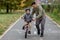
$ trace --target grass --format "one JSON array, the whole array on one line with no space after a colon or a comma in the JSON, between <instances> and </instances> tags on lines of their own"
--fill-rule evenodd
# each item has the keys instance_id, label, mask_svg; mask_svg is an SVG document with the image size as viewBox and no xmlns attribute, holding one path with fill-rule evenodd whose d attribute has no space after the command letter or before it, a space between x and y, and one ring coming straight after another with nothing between
<instances>
[{"instance_id":1,"label":"grass","mask_svg":"<svg viewBox=\"0 0 60 40\"><path fill-rule=\"evenodd\" d=\"M60 11L59 11L60 9L59 8L60 8L60 5L58 4L58 5L53 5L53 6L52 5L49 6L49 5L42 5L42 6L45 10L48 16L50 16L54 21L60 25ZM48 10L50 10L48 11ZM49 12L49 11L51 11ZM52 9L53 9L53 10Z\"/></svg>"},{"instance_id":2,"label":"grass","mask_svg":"<svg viewBox=\"0 0 60 40\"><path fill-rule=\"evenodd\" d=\"M7 13L9 14L0 14L0 35L1 35L8 29L10 25L18 19L23 13L19 13L13 14L15 13L11 14Z\"/></svg>"},{"instance_id":3,"label":"grass","mask_svg":"<svg viewBox=\"0 0 60 40\"><path fill-rule=\"evenodd\" d=\"M54 21L60 25L60 13L55 14L53 13L47 13L47 15L51 17Z\"/></svg>"}]
</instances>

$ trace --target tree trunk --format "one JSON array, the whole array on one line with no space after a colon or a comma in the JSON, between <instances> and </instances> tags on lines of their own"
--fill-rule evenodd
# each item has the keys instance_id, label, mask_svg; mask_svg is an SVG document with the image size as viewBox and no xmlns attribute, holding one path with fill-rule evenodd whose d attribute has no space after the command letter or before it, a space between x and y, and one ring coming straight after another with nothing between
<instances>
[{"instance_id":1,"label":"tree trunk","mask_svg":"<svg viewBox=\"0 0 60 40\"><path fill-rule=\"evenodd\" d=\"M9 5L7 4L6 8L6 12L9 13Z\"/></svg>"}]
</instances>

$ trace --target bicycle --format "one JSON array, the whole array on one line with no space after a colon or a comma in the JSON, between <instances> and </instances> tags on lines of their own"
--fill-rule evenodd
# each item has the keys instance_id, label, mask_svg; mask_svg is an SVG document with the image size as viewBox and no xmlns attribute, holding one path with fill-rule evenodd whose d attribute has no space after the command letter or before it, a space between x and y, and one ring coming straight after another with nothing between
<instances>
[{"instance_id":1,"label":"bicycle","mask_svg":"<svg viewBox=\"0 0 60 40\"><path fill-rule=\"evenodd\" d=\"M27 35L29 31L29 23L36 20L32 19L32 21L27 21L27 24L24 25L22 29L25 30L25 37L26 39L28 35ZM30 32L29 34L31 34ZM22 18L23 18L23 17L22 16Z\"/></svg>"},{"instance_id":2,"label":"bicycle","mask_svg":"<svg viewBox=\"0 0 60 40\"><path fill-rule=\"evenodd\" d=\"M25 28L25 38L27 38L28 30L29 26L28 28L29 24L29 22L26 22L28 23L24 26Z\"/></svg>"}]
</instances>

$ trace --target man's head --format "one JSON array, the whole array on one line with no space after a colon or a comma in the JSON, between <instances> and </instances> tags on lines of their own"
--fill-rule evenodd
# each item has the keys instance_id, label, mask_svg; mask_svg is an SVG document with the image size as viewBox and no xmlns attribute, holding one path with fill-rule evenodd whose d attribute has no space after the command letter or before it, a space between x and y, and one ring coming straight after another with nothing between
<instances>
[{"instance_id":1,"label":"man's head","mask_svg":"<svg viewBox=\"0 0 60 40\"><path fill-rule=\"evenodd\" d=\"M37 6L36 2L34 2L30 5L34 8L38 7Z\"/></svg>"},{"instance_id":2,"label":"man's head","mask_svg":"<svg viewBox=\"0 0 60 40\"><path fill-rule=\"evenodd\" d=\"M30 9L26 9L25 11L28 15L30 13Z\"/></svg>"}]
</instances>

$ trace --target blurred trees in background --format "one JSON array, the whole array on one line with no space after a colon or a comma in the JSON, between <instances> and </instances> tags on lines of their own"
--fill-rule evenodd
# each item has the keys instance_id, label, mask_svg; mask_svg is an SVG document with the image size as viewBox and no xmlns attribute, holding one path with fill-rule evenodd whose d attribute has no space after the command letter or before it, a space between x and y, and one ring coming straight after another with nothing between
<instances>
[{"instance_id":1,"label":"blurred trees in background","mask_svg":"<svg viewBox=\"0 0 60 40\"><path fill-rule=\"evenodd\" d=\"M0 0L0 9L6 9L7 14L9 11L9 10L12 11L12 9L18 9L19 6L21 2L21 0Z\"/></svg>"},{"instance_id":2,"label":"blurred trees in background","mask_svg":"<svg viewBox=\"0 0 60 40\"><path fill-rule=\"evenodd\" d=\"M42 5L42 6L45 10L47 12L56 12L56 10L58 14L60 11L59 12L60 8L60 2L59 4L60 0L54 0L54 2L53 3L49 5L50 4L46 5Z\"/></svg>"},{"instance_id":3,"label":"blurred trees in background","mask_svg":"<svg viewBox=\"0 0 60 40\"><path fill-rule=\"evenodd\" d=\"M16 10L25 8L31 5L31 3L35 0L25 0L24 2L24 0L0 0L0 9L5 9L7 13L10 12L12 12L12 10ZM23 6L19 6L22 5L21 1L22 2L23 1L23 5L24 4L26 5Z\"/></svg>"},{"instance_id":4,"label":"blurred trees in background","mask_svg":"<svg viewBox=\"0 0 60 40\"><path fill-rule=\"evenodd\" d=\"M54 4L48 5L42 5L42 6L45 10L47 14L48 15L55 21L59 24L60 24L60 2L59 4L60 0L59 2L57 2L58 0L53 3Z\"/></svg>"},{"instance_id":5,"label":"blurred trees in background","mask_svg":"<svg viewBox=\"0 0 60 40\"><path fill-rule=\"evenodd\" d=\"M20 9L23 9L27 7L30 7L32 2L36 0L24 0L24 2L20 5L21 8ZM22 4L23 4L23 5ZM22 5L22 6L21 5Z\"/></svg>"},{"instance_id":6,"label":"blurred trees in background","mask_svg":"<svg viewBox=\"0 0 60 40\"><path fill-rule=\"evenodd\" d=\"M60 5L42 5L42 6L45 10L46 12L55 14L60 15Z\"/></svg>"}]
</instances>

